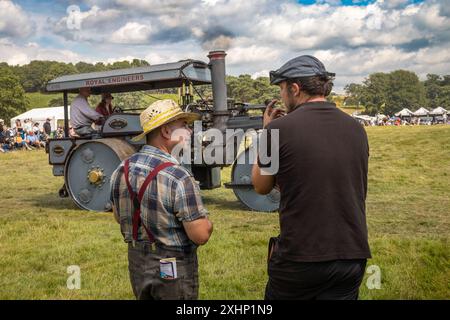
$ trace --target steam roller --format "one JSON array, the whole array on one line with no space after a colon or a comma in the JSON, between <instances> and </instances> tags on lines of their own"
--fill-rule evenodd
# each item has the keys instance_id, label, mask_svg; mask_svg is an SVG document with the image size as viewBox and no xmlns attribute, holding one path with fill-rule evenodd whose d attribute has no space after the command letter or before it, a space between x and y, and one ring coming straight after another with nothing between
<instances>
[{"instance_id":1,"label":"steam roller","mask_svg":"<svg viewBox=\"0 0 450 320\"><path fill-rule=\"evenodd\" d=\"M107 211L111 210L111 204L109 200L110 184L111 175L123 160L136 152L135 148L124 140L116 138L108 138L104 139L92 140L80 144L73 148L69 155L64 169L65 185L68 194L79 207L86 210L103 211Z\"/></svg>"},{"instance_id":2,"label":"steam roller","mask_svg":"<svg viewBox=\"0 0 450 320\"><path fill-rule=\"evenodd\" d=\"M64 136L47 140L46 151L49 155L49 162L53 167L53 176L64 176L65 185L58 191L61 197L70 196L79 208L92 211L107 211L111 210L109 187L112 174L121 161L137 151L146 141L133 142L130 138L142 132L139 114L143 109L133 105L126 106L124 110L117 109L107 117L98 133L90 137L84 137L70 134L69 94L77 94L80 88L89 87L93 95L104 93L115 94L142 91L146 93L156 90L178 89L178 102L182 108L201 115L201 131L205 132L211 129L219 130L225 138L228 130L245 131L263 129L263 113L266 108L265 104L251 104L237 101L227 96L225 61L226 52L222 50L215 50L208 53L209 62L191 59L187 59L163 64L60 76L48 82L46 88L47 92L59 92L63 94L64 110ZM245 206L254 211L272 212L278 210L280 195L279 191L274 189L267 195L260 195L256 193L251 181L252 164L248 159L250 150L244 150L233 163L231 181L224 186L232 189L236 196ZM220 163L192 162L189 166L201 189L208 190L222 187L221 169L232 164L229 160ZM212 90L212 99L202 97L196 86L210 86ZM201 140L201 151L208 146L207 141ZM225 148L225 139L221 139L224 145L219 147ZM237 153L233 153L233 160Z\"/></svg>"}]
</instances>

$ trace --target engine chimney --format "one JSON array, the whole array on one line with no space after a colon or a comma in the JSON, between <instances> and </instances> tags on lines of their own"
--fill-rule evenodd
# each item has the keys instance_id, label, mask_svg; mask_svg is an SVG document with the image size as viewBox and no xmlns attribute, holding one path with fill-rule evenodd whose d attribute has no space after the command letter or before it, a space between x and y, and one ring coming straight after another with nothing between
<instances>
[{"instance_id":1,"label":"engine chimney","mask_svg":"<svg viewBox=\"0 0 450 320\"><path fill-rule=\"evenodd\" d=\"M213 51L210 51L208 57L210 59L210 63L212 82L213 97L214 115L214 127L222 131L225 131L228 118L227 97L227 89L225 79L225 59L226 53L222 50L217 50Z\"/></svg>"}]
</instances>

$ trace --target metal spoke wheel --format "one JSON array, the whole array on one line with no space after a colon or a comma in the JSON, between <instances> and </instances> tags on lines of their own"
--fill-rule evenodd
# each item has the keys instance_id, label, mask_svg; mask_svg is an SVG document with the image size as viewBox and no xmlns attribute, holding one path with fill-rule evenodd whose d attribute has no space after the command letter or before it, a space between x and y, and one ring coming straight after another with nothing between
<instances>
[{"instance_id":1,"label":"metal spoke wheel","mask_svg":"<svg viewBox=\"0 0 450 320\"><path fill-rule=\"evenodd\" d=\"M111 210L110 195L110 179L113 172L125 158L136 152L132 146L123 140L112 138L87 141L77 146L70 154L65 167L65 184L69 195L80 208L93 211L107 211Z\"/></svg>"},{"instance_id":2,"label":"metal spoke wheel","mask_svg":"<svg viewBox=\"0 0 450 320\"><path fill-rule=\"evenodd\" d=\"M272 212L278 210L280 199L280 192L274 188L268 195L261 195L256 192L251 184L252 164L250 161L250 150L249 148L240 153L232 167L232 171L231 175L232 181L231 185L236 196L239 200L251 210L267 212Z\"/></svg>"}]
</instances>

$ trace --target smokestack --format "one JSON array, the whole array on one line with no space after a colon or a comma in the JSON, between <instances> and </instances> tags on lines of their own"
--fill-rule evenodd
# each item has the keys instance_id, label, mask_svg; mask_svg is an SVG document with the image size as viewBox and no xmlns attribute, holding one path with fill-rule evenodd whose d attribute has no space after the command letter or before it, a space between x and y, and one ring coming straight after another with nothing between
<instances>
[{"instance_id":1,"label":"smokestack","mask_svg":"<svg viewBox=\"0 0 450 320\"><path fill-rule=\"evenodd\" d=\"M210 63L212 82L213 97L214 117L214 127L220 130L225 131L226 127L226 123L228 119L227 96L227 91L225 79L225 59L226 53L222 50L217 50L213 51L210 51L208 57L210 59Z\"/></svg>"}]
</instances>

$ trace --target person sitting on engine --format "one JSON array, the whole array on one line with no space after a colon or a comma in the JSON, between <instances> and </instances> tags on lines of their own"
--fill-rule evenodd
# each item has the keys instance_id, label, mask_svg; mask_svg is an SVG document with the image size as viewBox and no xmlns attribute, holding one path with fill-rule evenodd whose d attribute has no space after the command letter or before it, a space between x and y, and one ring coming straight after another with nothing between
<instances>
[{"instance_id":1,"label":"person sitting on engine","mask_svg":"<svg viewBox=\"0 0 450 320\"><path fill-rule=\"evenodd\" d=\"M96 110L97 113L101 114L105 117L106 117L110 116L113 112L112 100L115 98L109 93L102 93L102 98L101 102L97 105Z\"/></svg>"},{"instance_id":2,"label":"person sitting on engine","mask_svg":"<svg viewBox=\"0 0 450 320\"><path fill-rule=\"evenodd\" d=\"M79 94L72 102L70 110L70 120L72 124L77 135L82 136L89 136L98 132L92 126L93 122L101 123L103 120L103 115L97 112L91 108L87 100L91 93L91 89L89 87L79 88Z\"/></svg>"}]
</instances>

